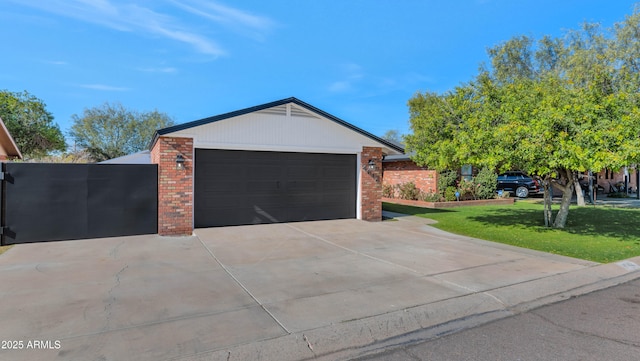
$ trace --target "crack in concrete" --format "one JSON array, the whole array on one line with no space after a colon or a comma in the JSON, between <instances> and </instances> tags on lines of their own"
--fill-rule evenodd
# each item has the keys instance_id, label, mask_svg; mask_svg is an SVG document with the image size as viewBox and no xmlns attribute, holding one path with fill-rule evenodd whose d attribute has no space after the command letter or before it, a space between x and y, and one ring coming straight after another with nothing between
<instances>
[{"instance_id":1,"label":"crack in concrete","mask_svg":"<svg viewBox=\"0 0 640 361\"><path fill-rule=\"evenodd\" d=\"M112 258L117 259L119 250L119 248L126 242L123 240L112 249L109 253L109 254Z\"/></svg>"},{"instance_id":2,"label":"crack in concrete","mask_svg":"<svg viewBox=\"0 0 640 361\"><path fill-rule=\"evenodd\" d=\"M121 282L120 278L122 273L129 267L127 263L123 268L114 275L115 280L115 284L111 287L107 293L107 303L104 307L105 317L106 318L105 323L103 330L107 330L111 321L112 313L112 308L113 304L116 300L116 298L113 294L113 292L116 288L120 286Z\"/></svg>"}]
</instances>

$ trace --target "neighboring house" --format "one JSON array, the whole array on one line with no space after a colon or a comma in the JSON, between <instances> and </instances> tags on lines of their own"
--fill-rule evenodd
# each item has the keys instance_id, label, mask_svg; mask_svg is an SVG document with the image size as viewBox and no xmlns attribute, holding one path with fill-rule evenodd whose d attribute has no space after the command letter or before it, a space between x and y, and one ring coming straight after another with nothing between
<instances>
[{"instance_id":1,"label":"neighboring house","mask_svg":"<svg viewBox=\"0 0 640 361\"><path fill-rule=\"evenodd\" d=\"M408 154L387 156L383 161L383 185L397 186L406 183L411 182L424 193L437 193L437 181L438 175L437 171L424 167L419 166L411 160ZM599 192L609 193L622 192L626 181L628 191L631 193L637 193L640 176L640 170L630 167L615 171L606 169L598 173L594 173L594 188L596 183ZM477 169L468 166L464 166L458 171L461 178L469 179L474 176ZM584 185L588 184L588 178L585 174L580 176L580 182ZM554 189L554 196L560 195L559 191Z\"/></svg>"},{"instance_id":2,"label":"neighboring house","mask_svg":"<svg viewBox=\"0 0 640 361\"><path fill-rule=\"evenodd\" d=\"M289 98L158 130L150 146L150 160L144 152L106 161L110 163L158 163L158 225L160 234L191 234L194 227L202 227L347 218L381 221L382 169L382 157L403 154L402 146L380 138L296 98Z\"/></svg>"},{"instance_id":3,"label":"neighboring house","mask_svg":"<svg viewBox=\"0 0 640 361\"><path fill-rule=\"evenodd\" d=\"M597 182L598 186L603 188L605 193L620 191L623 191L625 182L626 180L628 191L637 192L638 186L639 170L630 167L626 167L617 171L606 169L598 173L594 174L594 182ZM587 183L586 176L581 182Z\"/></svg>"},{"instance_id":4,"label":"neighboring house","mask_svg":"<svg viewBox=\"0 0 640 361\"><path fill-rule=\"evenodd\" d=\"M0 161L5 161L15 159L22 159L22 155L15 142L5 125L0 117Z\"/></svg>"},{"instance_id":5,"label":"neighboring house","mask_svg":"<svg viewBox=\"0 0 640 361\"><path fill-rule=\"evenodd\" d=\"M107 160L98 163L105 164L151 164L151 156L149 150L142 151L120 157Z\"/></svg>"}]
</instances>

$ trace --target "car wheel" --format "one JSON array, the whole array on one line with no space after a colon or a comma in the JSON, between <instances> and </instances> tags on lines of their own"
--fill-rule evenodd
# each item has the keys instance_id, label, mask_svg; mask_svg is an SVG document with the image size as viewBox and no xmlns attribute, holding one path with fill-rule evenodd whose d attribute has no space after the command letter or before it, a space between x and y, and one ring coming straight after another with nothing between
<instances>
[{"instance_id":1,"label":"car wheel","mask_svg":"<svg viewBox=\"0 0 640 361\"><path fill-rule=\"evenodd\" d=\"M529 191L526 187L521 186L516 189L516 196L520 198L527 198Z\"/></svg>"}]
</instances>

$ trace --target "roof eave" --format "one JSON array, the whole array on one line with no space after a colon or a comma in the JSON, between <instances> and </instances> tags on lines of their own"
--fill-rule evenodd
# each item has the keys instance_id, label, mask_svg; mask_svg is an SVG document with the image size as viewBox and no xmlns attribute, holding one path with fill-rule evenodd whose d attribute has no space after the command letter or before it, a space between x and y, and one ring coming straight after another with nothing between
<instances>
[{"instance_id":1,"label":"roof eave","mask_svg":"<svg viewBox=\"0 0 640 361\"><path fill-rule=\"evenodd\" d=\"M7 156L16 158L23 159L23 157L18 147L3 121L0 117L0 128L2 132L2 142L4 147L7 152Z\"/></svg>"}]
</instances>

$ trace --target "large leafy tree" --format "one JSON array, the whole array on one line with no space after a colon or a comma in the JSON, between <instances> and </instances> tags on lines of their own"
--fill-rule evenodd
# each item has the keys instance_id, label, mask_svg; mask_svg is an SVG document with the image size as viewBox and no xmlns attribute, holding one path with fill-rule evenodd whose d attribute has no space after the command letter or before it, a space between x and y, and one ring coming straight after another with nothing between
<instances>
[{"instance_id":1,"label":"large leafy tree","mask_svg":"<svg viewBox=\"0 0 640 361\"><path fill-rule=\"evenodd\" d=\"M156 130L173 125L173 120L167 115L156 110L149 112L140 112L129 110L118 103L114 104L106 103L101 106L87 109L86 108L81 116L74 114L72 117L73 123L70 134L78 146L85 149L94 161L101 161L133 153L145 149Z\"/></svg>"},{"instance_id":2,"label":"large leafy tree","mask_svg":"<svg viewBox=\"0 0 640 361\"><path fill-rule=\"evenodd\" d=\"M22 92L11 92L3 89L0 93L0 116L14 139L25 159L31 159L45 156L54 151L64 151L66 147L64 136L57 124L53 122L54 116L47 110L44 102L26 91Z\"/></svg>"},{"instance_id":3,"label":"large leafy tree","mask_svg":"<svg viewBox=\"0 0 640 361\"><path fill-rule=\"evenodd\" d=\"M561 38L545 37L537 41L527 37L516 37L489 50L490 66L482 67L480 73L471 81L443 94L417 93L409 102L413 134L406 137L408 149L415 151L416 162L441 170L467 164L493 167L499 170L518 169L541 176L545 189L545 224L560 228L565 226L573 193L577 182L576 173L589 170L598 171L604 168L617 168L640 161L640 103L637 61L640 57L640 36L636 35L640 24L640 14L634 13L608 33L595 24L587 24ZM550 205L550 186L559 189L563 195L560 208L554 219Z\"/></svg>"}]
</instances>

